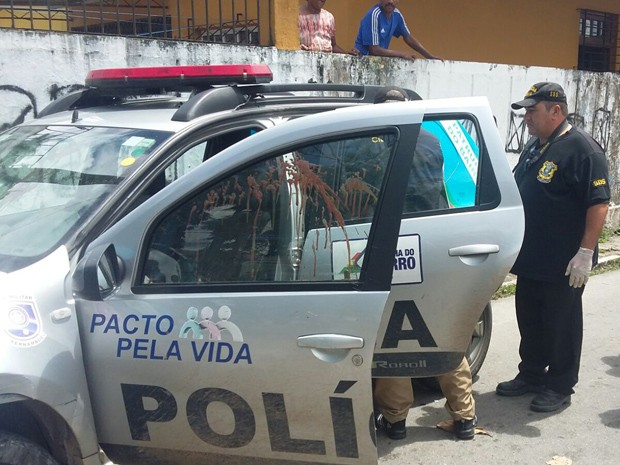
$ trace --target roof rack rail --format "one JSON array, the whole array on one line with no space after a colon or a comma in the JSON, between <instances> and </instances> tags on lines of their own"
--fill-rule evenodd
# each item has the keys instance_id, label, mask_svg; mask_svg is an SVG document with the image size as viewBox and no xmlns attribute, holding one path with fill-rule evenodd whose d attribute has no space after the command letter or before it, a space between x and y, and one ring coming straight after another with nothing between
<instances>
[{"instance_id":1,"label":"roof rack rail","mask_svg":"<svg viewBox=\"0 0 620 465\"><path fill-rule=\"evenodd\" d=\"M324 94L320 95L305 95L300 99L303 101L314 100L335 102L339 101L348 102L355 100L366 103L373 103L377 92L385 86L371 85L335 84L333 83L321 84L317 83L298 83L294 84L265 84L249 86L244 86L243 91L249 94L251 93L255 96L264 95L272 95L273 100L277 98L278 94L282 94L294 92L327 92L350 93L354 96L332 96ZM415 92L408 89L404 89L408 92L410 100L421 100L422 98ZM293 101L293 99L289 94L284 97L288 101Z\"/></svg>"},{"instance_id":2,"label":"roof rack rail","mask_svg":"<svg viewBox=\"0 0 620 465\"><path fill-rule=\"evenodd\" d=\"M383 86L371 85L325 84L309 83L298 83L294 84L259 84L218 86L209 86L192 95L173 115L172 120L184 122L190 121L197 117L221 111L231 110L241 106L248 107L255 106L315 103L373 103L377 93ZM69 94L51 103L38 113L37 118L64 111L100 106L107 106L122 102L124 98L137 97L141 95L138 91L145 90L137 88L126 89L120 94L117 89L88 88ZM411 100L421 100L420 96L412 90L406 89ZM145 96L161 95L164 89L153 89Z\"/></svg>"},{"instance_id":3,"label":"roof rack rail","mask_svg":"<svg viewBox=\"0 0 620 465\"><path fill-rule=\"evenodd\" d=\"M267 84L236 86L215 88L206 90L193 96L174 114L172 121L189 121L197 117L220 111L233 109L241 105L245 107L256 106L311 103L374 103L376 93L384 86L367 85L327 84L302 83L298 84ZM411 100L421 100L420 96L414 91L406 89ZM299 95L294 92L312 93L310 95ZM347 96L339 95L342 93L352 94ZM333 92L337 95L328 95Z\"/></svg>"},{"instance_id":4,"label":"roof rack rail","mask_svg":"<svg viewBox=\"0 0 620 465\"><path fill-rule=\"evenodd\" d=\"M218 87L205 90L197 94L191 96L175 113L172 118L173 121L187 122L204 115L220 111L231 110L246 102L246 98L236 85L228 87Z\"/></svg>"},{"instance_id":5,"label":"roof rack rail","mask_svg":"<svg viewBox=\"0 0 620 465\"><path fill-rule=\"evenodd\" d=\"M84 108L98 106L106 106L115 103L118 99L112 96L106 95L102 95L98 90L90 88L86 88L66 95L52 102L38 112L36 118L40 118L54 113L58 113L64 111Z\"/></svg>"}]
</instances>

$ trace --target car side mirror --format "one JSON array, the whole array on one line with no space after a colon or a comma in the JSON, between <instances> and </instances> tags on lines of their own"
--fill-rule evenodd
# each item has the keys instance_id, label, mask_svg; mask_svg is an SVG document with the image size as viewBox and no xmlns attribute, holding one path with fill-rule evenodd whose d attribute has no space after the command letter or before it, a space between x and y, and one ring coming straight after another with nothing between
<instances>
[{"instance_id":1,"label":"car side mirror","mask_svg":"<svg viewBox=\"0 0 620 465\"><path fill-rule=\"evenodd\" d=\"M122 262L116 253L115 248L113 244L108 244L95 247L87 252L77 265L76 270L73 276L73 288L75 296L92 301L101 301L113 293L118 287L123 278L124 270Z\"/></svg>"}]
</instances>

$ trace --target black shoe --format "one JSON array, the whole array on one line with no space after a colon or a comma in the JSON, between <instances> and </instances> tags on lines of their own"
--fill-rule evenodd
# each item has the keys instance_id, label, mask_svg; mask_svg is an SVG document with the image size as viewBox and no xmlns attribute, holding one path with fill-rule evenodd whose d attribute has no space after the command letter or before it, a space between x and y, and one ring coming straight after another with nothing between
<instances>
[{"instance_id":1,"label":"black shoe","mask_svg":"<svg viewBox=\"0 0 620 465\"><path fill-rule=\"evenodd\" d=\"M375 418L376 428L384 430L388 437L391 439L397 440L406 438L407 434L405 424L405 420L398 421L394 423L388 422L382 414L378 414Z\"/></svg>"},{"instance_id":2,"label":"black shoe","mask_svg":"<svg viewBox=\"0 0 620 465\"><path fill-rule=\"evenodd\" d=\"M571 395L567 395L559 393L550 389L545 389L542 393L538 394L532 401L530 405L530 410L537 412L553 412L558 410L565 405L570 405L571 401Z\"/></svg>"},{"instance_id":3,"label":"black shoe","mask_svg":"<svg viewBox=\"0 0 620 465\"><path fill-rule=\"evenodd\" d=\"M513 379L513 380L502 382L498 384L496 388L496 392L498 395L511 397L516 396L520 396L530 392L539 393L543 392L544 388L542 385L538 385L529 383L525 381L518 379Z\"/></svg>"},{"instance_id":4,"label":"black shoe","mask_svg":"<svg viewBox=\"0 0 620 465\"><path fill-rule=\"evenodd\" d=\"M473 439L475 435L475 428L477 424L477 418L475 415L474 418L469 420L465 419L457 420L454 421L454 432L458 439L467 440Z\"/></svg>"}]
</instances>

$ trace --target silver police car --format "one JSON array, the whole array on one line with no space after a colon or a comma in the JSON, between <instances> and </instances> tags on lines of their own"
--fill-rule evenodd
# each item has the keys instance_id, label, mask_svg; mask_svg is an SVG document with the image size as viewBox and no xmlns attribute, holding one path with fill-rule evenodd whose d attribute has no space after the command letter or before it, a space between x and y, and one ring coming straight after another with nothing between
<instances>
[{"instance_id":1,"label":"silver police car","mask_svg":"<svg viewBox=\"0 0 620 465\"><path fill-rule=\"evenodd\" d=\"M119 464L162 463L303 463L370 464L377 460L372 414L371 377L432 377L453 369L468 349L484 359L483 310L518 254L523 232L523 210L488 103L484 98L422 100L411 92L412 102L371 106L378 88L370 86L306 85L271 85L267 66L221 66L95 70L82 90L50 105L39 118L0 134L0 344L4 355L0 372L0 462L8 464L100 464L109 458Z\"/></svg>"}]
</instances>

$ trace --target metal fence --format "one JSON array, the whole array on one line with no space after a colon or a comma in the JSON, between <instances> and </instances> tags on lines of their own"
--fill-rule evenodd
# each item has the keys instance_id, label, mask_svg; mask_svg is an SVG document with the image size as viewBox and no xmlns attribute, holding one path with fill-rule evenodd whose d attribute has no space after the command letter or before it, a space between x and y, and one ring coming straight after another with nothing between
<instances>
[{"instance_id":1,"label":"metal fence","mask_svg":"<svg viewBox=\"0 0 620 465\"><path fill-rule=\"evenodd\" d=\"M272 45L269 30L269 0L259 0L0 0L0 28L21 29L110 35L134 37L256 45Z\"/></svg>"}]
</instances>

